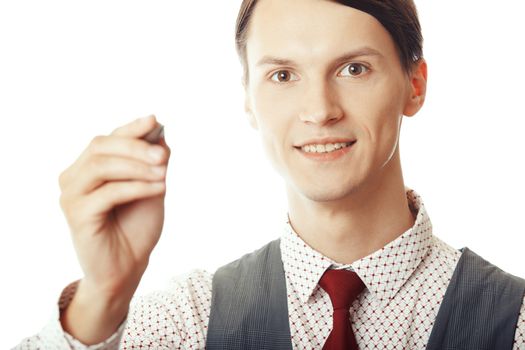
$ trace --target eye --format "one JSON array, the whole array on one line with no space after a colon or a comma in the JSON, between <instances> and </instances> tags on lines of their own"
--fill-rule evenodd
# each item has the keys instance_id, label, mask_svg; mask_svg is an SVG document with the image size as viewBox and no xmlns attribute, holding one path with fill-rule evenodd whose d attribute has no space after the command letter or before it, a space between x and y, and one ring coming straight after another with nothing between
<instances>
[{"instance_id":1,"label":"eye","mask_svg":"<svg viewBox=\"0 0 525 350\"><path fill-rule=\"evenodd\" d=\"M342 71L343 71L347 70L350 76L352 76L356 77L364 74L368 72L369 68L363 64L359 63L352 63L345 66Z\"/></svg>"},{"instance_id":2,"label":"eye","mask_svg":"<svg viewBox=\"0 0 525 350\"><path fill-rule=\"evenodd\" d=\"M281 70L276 72L271 76L271 80L278 82L287 82L291 80L292 75L289 71L285 70Z\"/></svg>"}]
</instances>

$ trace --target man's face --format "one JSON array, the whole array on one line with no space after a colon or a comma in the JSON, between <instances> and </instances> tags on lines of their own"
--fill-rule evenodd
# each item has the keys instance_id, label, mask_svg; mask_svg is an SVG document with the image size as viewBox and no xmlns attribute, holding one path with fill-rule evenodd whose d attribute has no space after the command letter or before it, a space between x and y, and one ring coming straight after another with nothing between
<instances>
[{"instance_id":1,"label":"man's face","mask_svg":"<svg viewBox=\"0 0 525 350\"><path fill-rule=\"evenodd\" d=\"M403 114L411 115L416 112L410 105L412 90L411 79L402 68L395 45L386 29L371 15L331 1L323 0L260 0L253 14L247 39L247 59L250 83L246 87L246 106L252 125L260 131L264 146L274 166L293 190L317 202L341 199L372 179L380 180L382 176L388 176L388 168L397 151L400 127ZM325 153L310 153L313 147L318 151L332 151ZM283 59L289 62L278 62L267 58ZM308 150L300 147L312 143Z\"/></svg>"}]
</instances>

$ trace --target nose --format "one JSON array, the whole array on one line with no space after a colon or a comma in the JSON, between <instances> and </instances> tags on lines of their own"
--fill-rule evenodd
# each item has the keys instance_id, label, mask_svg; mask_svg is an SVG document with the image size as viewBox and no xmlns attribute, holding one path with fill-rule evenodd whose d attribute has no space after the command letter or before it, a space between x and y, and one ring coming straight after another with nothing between
<instances>
[{"instance_id":1,"label":"nose","mask_svg":"<svg viewBox=\"0 0 525 350\"><path fill-rule=\"evenodd\" d=\"M336 122L343 117L343 110L339 103L339 99L336 89L328 82L324 81L322 82L317 82L309 86L304 94L304 97L302 103L302 108L300 112L300 120L306 123L309 123L323 125Z\"/></svg>"}]
</instances>

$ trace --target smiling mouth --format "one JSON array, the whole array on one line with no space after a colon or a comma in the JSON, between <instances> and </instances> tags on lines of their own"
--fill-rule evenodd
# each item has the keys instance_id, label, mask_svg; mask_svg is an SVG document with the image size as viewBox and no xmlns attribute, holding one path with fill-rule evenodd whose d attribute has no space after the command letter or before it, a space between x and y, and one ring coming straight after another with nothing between
<instances>
[{"instance_id":1,"label":"smiling mouth","mask_svg":"<svg viewBox=\"0 0 525 350\"><path fill-rule=\"evenodd\" d=\"M306 153L329 153L334 152L351 146L357 141L351 141L353 142L337 143L315 144L311 144L300 147L296 147L296 148L301 150Z\"/></svg>"}]
</instances>

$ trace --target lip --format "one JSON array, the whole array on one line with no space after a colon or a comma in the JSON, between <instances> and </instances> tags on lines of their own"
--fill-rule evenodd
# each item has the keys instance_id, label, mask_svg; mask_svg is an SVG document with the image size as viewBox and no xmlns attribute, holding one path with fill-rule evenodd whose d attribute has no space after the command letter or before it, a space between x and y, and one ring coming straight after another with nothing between
<instances>
[{"instance_id":1,"label":"lip","mask_svg":"<svg viewBox=\"0 0 525 350\"><path fill-rule=\"evenodd\" d=\"M357 140L348 138L332 137L327 137L325 138L321 138L309 139L294 146L295 147L300 149L302 147L306 145L315 144L319 144L338 143L345 143L354 142Z\"/></svg>"},{"instance_id":2,"label":"lip","mask_svg":"<svg viewBox=\"0 0 525 350\"><path fill-rule=\"evenodd\" d=\"M352 145L331 152L323 153L312 153L303 151L300 147L295 147L302 155L308 159L316 161L333 161L342 157L348 153L352 150L356 141L353 141ZM345 142L351 142L350 140Z\"/></svg>"}]
</instances>

